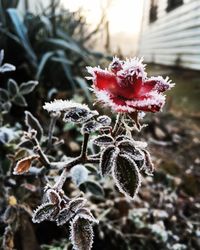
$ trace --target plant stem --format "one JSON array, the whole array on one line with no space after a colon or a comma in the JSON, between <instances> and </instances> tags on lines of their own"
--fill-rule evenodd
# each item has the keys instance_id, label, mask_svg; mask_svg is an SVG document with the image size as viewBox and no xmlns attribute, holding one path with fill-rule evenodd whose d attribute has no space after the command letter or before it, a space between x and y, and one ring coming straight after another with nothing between
<instances>
[{"instance_id":1,"label":"plant stem","mask_svg":"<svg viewBox=\"0 0 200 250\"><path fill-rule=\"evenodd\" d=\"M73 167L79 164L90 163L99 163L100 159L99 158L95 158L89 157L87 155L87 149L89 137L89 133L85 133L84 135L84 139L82 145L80 156L79 156L67 163L52 163L51 166L57 165L59 164L64 167L63 171L58 181L55 183L54 188L58 190L62 189L63 186L65 182L69 172Z\"/></svg>"},{"instance_id":2,"label":"plant stem","mask_svg":"<svg viewBox=\"0 0 200 250\"><path fill-rule=\"evenodd\" d=\"M89 133L84 133L84 137L82 146L81 151L81 155L80 153L81 158L87 158L87 149L89 137Z\"/></svg>"},{"instance_id":3,"label":"plant stem","mask_svg":"<svg viewBox=\"0 0 200 250\"><path fill-rule=\"evenodd\" d=\"M51 164L50 163L48 159L42 150L36 137L34 135L31 139L31 140L35 147L35 149L40 157L39 159L44 166L48 168L49 168Z\"/></svg>"},{"instance_id":4,"label":"plant stem","mask_svg":"<svg viewBox=\"0 0 200 250\"><path fill-rule=\"evenodd\" d=\"M119 113L118 112L115 124L113 129L112 132L113 137L115 137L119 128L119 127L121 123L121 121L122 115Z\"/></svg>"},{"instance_id":5,"label":"plant stem","mask_svg":"<svg viewBox=\"0 0 200 250\"><path fill-rule=\"evenodd\" d=\"M49 127L48 135L48 139L47 148L50 148L52 144L53 130L54 132L55 125L58 118L58 116L52 116L51 119Z\"/></svg>"}]
</instances>

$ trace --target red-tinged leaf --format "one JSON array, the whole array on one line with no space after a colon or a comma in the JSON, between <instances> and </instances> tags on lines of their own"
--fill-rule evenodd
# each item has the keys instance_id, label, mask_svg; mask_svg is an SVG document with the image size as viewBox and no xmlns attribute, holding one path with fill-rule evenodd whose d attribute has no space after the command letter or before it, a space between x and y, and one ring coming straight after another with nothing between
<instances>
[{"instance_id":1,"label":"red-tinged leaf","mask_svg":"<svg viewBox=\"0 0 200 250\"><path fill-rule=\"evenodd\" d=\"M73 247L76 250L89 250L92 248L93 240L93 230L90 221L89 221L86 219L77 216L76 215L71 224L71 235L70 237L72 241Z\"/></svg>"},{"instance_id":2,"label":"red-tinged leaf","mask_svg":"<svg viewBox=\"0 0 200 250\"><path fill-rule=\"evenodd\" d=\"M35 185L28 183L23 183L21 186L28 190L32 192L36 192L37 188Z\"/></svg>"},{"instance_id":3,"label":"red-tinged leaf","mask_svg":"<svg viewBox=\"0 0 200 250\"><path fill-rule=\"evenodd\" d=\"M51 202L53 204L59 204L61 200L60 195L59 197L59 193L58 193L54 190L53 189L49 189L47 192L47 196L50 203Z\"/></svg>"},{"instance_id":4,"label":"red-tinged leaf","mask_svg":"<svg viewBox=\"0 0 200 250\"><path fill-rule=\"evenodd\" d=\"M128 197L132 199L134 198L137 193L139 189L141 180L139 171L137 166L133 160L127 155L123 154L119 154L116 159L115 164L112 170L114 179L117 187L118 187L119 191Z\"/></svg>"},{"instance_id":5,"label":"red-tinged leaf","mask_svg":"<svg viewBox=\"0 0 200 250\"><path fill-rule=\"evenodd\" d=\"M116 157L119 152L119 149L114 146L115 145L111 145L109 146L105 149L103 151L101 155L100 164L100 174L104 177L109 174L114 163Z\"/></svg>"},{"instance_id":6,"label":"red-tinged leaf","mask_svg":"<svg viewBox=\"0 0 200 250\"><path fill-rule=\"evenodd\" d=\"M33 215L32 220L34 223L39 223L45 220L49 220L51 215L56 211L57 211L57 207L54 204L50 203L45 203L41 205L34 211ZM55 216L55 215L56 214L52 215Z\"/></svg>"},{"instance_id":7,"label":"red-tinged leaf","mask_svg":"<svg viewBox=\"0 0 200 250\"><path fill-rule=\"evenodd\" d=\"M24 174L26 172L28 172L31 166L32 161L39 158L39 156L37 155L33 155L22 159L19 161L18 162L15 168L14 169L13 174L17 175Z\"/></svg>"}]
</instances>

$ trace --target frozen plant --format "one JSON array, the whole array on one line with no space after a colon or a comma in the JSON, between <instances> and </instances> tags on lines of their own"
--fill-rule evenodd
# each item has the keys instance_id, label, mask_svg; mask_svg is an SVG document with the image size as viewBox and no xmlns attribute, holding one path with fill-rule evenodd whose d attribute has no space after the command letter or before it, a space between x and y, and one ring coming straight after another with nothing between
<instances>
[{"instance_id":1,"label":"frozen plant","mask_svg":"<svg viewBox=\"0 0 200 250\"><path fill-rule=\"evenodd\" d=\"M29 112L25 113L25 122L29 131L24 133L24 139L21 144L21 146L31 143L33 147L33 153L25 158L19 160L14 170L14 174L23 174L30 171L32 163L41 162L41 171L47 178L49 170L57 168L62 171L53 184L46 178L47 183L44 189L44 194L43 203L33 212L33 222L39 223L45 220L55 221L58 226L63 225L70 221L71 229L71 239L74 249L81 250L88 250L92 248L93 236L92 223L99 223L94 217L90 210L86 199L80 196L71 198L64 193L63 187L68 176L72 176L73 183L81 183L85 181L88 175L87 171L84 167L85 164L94 164L102 177L110 175L113 179L120 192L124 194L127 198L132 199L137 195L141 181L141 173L144 172L148 175L152 175L154 170L150 155L147 149L147 143L134 140L132 136L132 131L136 129L139 133L142 128L140 121L143 116L143 112L157 112L161 110L165 102L165 97L162 93L174 86L167 78L157 77L148 78L142 60L135 58L124 61L114 58L108 69L104 70L98 67L87 67L88 71L92 76L87 78L93 82L92 88L97 97L97 101L111 108L113 112L117 113L116 120L112 122L111 118L105 115L100 115L96 110L92 110L86 105L67 100L56 100L47 103L42 107L50 114L51 120L49 127L48 137L45 137L43 129L38 120ZM62 161L54 162L49 159L53 159L47 154L49 148L60 145L61 142L54 140L53 132L57 119L62 119L64 123L73 123L78 126L83 137L82 147L79 156ZM95 145L100 149L95 154L91 154L88 149L89 142ZM47 150L41 148L46 140Z\"/></svg>"}]
</instances>

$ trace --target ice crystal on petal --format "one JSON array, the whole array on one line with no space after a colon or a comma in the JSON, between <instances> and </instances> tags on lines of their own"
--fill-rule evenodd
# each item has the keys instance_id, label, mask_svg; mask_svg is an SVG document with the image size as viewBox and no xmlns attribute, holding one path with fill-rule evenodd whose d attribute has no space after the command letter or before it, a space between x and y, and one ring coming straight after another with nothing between
<instances>
[{"instance_id":1,"label":"ice crystal on petal","mask_svg":"<svg viewBox=\"0 0 200 250\"><path fill-rule=\"evenodd\" d=\"M88 73L92 75L91 79L93 83L92 87L95 94L98 100L105 105L111 107L113 111L120 112L131 113L135 111L154 112L160 111L165 102L165 98L161 93L175 86L169 80L168 78L165 79L160 76L156 77L147 78L147 74L145 71L145 66L142 61L144 60L137 58L127 59L124 61L119 60L118 58L114 58L109 67L109 70L107 69L104 70L98 67L87 67Z\"/></svg>"}]
</instances>

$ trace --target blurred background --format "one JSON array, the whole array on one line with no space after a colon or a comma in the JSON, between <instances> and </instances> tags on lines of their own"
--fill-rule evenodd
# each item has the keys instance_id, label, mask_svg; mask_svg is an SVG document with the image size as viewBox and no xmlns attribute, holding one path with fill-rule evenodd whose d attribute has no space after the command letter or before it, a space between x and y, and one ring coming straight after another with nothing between
<instances>
[{"instance_id":1,"label":"blurred background","mask_svg":"<svg viewBox=\"0 0 200 250\"><path fill-rule=\"evenodd\" d=\"M16 71L0 75L0 99L2 107L0 135L0 188L0 243L4 250L18 249L27 250L46 249L51 250L72 249L67 236L69 230L63 227L58 228L53 222L45 222L38 225L32 225L29 212L40 204L43 184L41 180L31 176L17 178L12 175L12 169L16 162L22 155L22 150L18 148L20 134L24 127L24 111L29 109L39 120L47 131L48 119L42 110L43 103L57 98L70 99L80 102L85 102L92 107L94 97L88 88L91 83L85 80L87 65L106 67L115 55L121 58L138 56L144 58L149 76L169 76L176 85L167 95L167 101L162 113L145 115L144 123L150 124L139 134L135 133L135 138L148 141L156 169L154 177L144 177L142 187L136 200L132 203L119 194L110 181L97 179L96 187L90 188L90 197L96 217L101 216L101 222L95 230L94 249L152 250L157 249L187 250L200 249L200 147L200 0L33 0L0 0L0 48L5 51L4 61L16 65ZM8 78L12 78L19 84L31 80L38 80L39 84L35 91L26 96L27 108L15 102L4 107L5 98L2 94L7 87ZM64 144L59 151L59 158L64 155L75 156L79 153L81 137L76 128L59 122L55 130L56 136L64 139ZM98 112L115 116L110 111L97 106ZM68 182L65 190L76 190ZM5 211L10 216L5 217ZM16 220L16 214L20 220ZM101 183L102 188L97 184Z\"/></svg>"}]
</instances>

